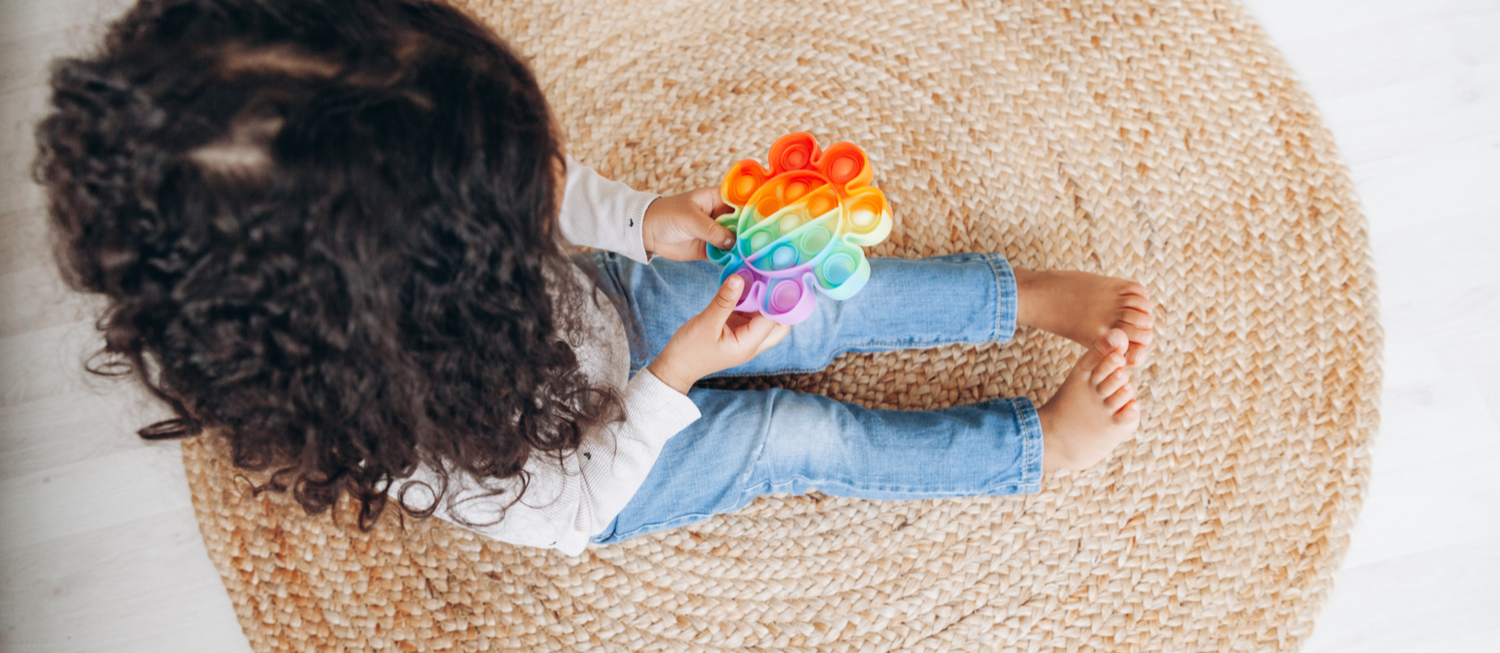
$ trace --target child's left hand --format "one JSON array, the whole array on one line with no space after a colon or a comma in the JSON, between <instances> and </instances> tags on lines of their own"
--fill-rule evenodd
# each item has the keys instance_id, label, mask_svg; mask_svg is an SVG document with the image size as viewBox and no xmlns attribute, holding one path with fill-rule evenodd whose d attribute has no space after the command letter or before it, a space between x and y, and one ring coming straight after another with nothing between
<instances>
[{"instance_id":1,"label":"child's left hand","mask_svg":"<svg viewBox=\"0 0 1500 653\"><path fill-rule=\"evenodd\" d=\"M734 233L713 220L717 217L732 212L733 208L723 202L718 187L703 187L675 195L661 197L651 202L643 217L643 243L647 251L671 259L681 261L706 260L705 242L710 241L722 249L728 249L734 244Z\"/></svg>"}]
</instances>

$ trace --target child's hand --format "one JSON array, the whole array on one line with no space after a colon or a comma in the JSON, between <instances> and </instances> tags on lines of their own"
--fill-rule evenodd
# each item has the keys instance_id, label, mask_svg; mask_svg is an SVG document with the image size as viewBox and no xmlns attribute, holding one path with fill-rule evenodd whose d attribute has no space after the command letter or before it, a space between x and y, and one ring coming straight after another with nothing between
<instances>
[{"instance_id":1,"label":"child's hand","mask_svg":"<svg viewBox=\"0 0 1500 653\"><path fill-rule=\"evenodd\" d=\"M790 327L776 323L760 313L748 314L733 311L743 291L744 281L739 275L730 275L705 310L682 325L648 367L652 374L669 386L684 394L703 376L742 364L777 344L789 333Z\"/></svg>"},{"instance_id":2,"label":"child's hand","mask_svg":"<svg viewBox=\"0 0 1500 653\"><path fill-rule=\"evenodd\" d=\"M733 208L723 202L718 187L704 187L676 195L661 197L651 202L643 217L643 244L647 251L678 261L705 260L706 256L704 249L705 241L713 242L715 246L727 250L733 245L734 235L730 230L714 221L715 217L732 212Z\"/></svg>"}]
</instances>

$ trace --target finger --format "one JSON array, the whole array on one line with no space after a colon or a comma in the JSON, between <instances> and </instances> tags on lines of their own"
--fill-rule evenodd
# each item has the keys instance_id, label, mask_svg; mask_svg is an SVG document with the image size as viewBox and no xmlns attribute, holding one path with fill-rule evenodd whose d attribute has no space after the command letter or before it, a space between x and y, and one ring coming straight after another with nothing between
<instances>
[{"instance_id":1,"label":"finger","mask_svg":"<svg viewBox=\"0 0 1500 653\"><path fill-rule=\"evenodd\" d=\"M734 308L738 303L744 287L744 280L739 274L732 274L725 280L709 305L701 314L705 318L717 326L723 326L734 312Z\"/></svg>"},{"instance_id":2,"label":"finger","mask_svg":"<svg viewBox=\"0 0 1500 653\"><path fill-rule=\"evenodd\" d=\"M738 344L749 351L753 351L768 337L778 324L763 314L757 313L745 324L734 330L734 336Z\"/></svg>"},{"instance_id":3,"label":"finger","mask_svg":"<svg viewBox=\"0 0 1500 653\"><path fill-rule=\"evenodd\" d=\"M791 326L778 323L765 340L763 340L756 350L757 355L779 344L789 334Z\"/></svg>"}]
</instances>

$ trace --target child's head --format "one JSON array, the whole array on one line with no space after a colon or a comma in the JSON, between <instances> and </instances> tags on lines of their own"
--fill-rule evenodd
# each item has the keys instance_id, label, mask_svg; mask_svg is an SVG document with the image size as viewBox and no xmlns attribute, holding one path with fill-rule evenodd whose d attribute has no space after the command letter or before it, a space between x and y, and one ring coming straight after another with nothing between
<instances>
[{"instance_id":1,"label":"child's head","mask_svg":"<svg viewBox=\"0 0 1500 653\"><path fill-rule=\"evenodd\" d=\"M559 133L529 68L488 31L452 8L419 0L144 0L112 26L99 53L54 64L52 112L39 126L36 177L48 192L62 272L75 287L105 295L103 373L132 374L175 410L177 418L141 430L146 438L187 436L212 427L229 438L237 465L273 470L307 510L321 512L346 491L362 503L364 523L381 513L385 483L410 473L418 462L442 460L475 476L512 477L535 451L560 452L576 448L583 430L618 415L618 395L585 379L570 348L559 342L554 304L586 294L559 281L562 300L549 296L542 274L570 266L553 237L563 166Z\"/></svg>"}]
</instances>

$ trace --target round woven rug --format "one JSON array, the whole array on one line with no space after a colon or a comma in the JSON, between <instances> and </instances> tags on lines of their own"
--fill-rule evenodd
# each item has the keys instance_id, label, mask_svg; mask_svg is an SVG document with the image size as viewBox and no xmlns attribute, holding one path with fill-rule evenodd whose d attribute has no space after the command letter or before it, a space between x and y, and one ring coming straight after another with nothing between
<instances>
[{"instance_id":1,"label":"round woven rug","mask_svg":"<svg viewBox=\"0 0 1500 653\"><path fill-rule=\"evenodd\" d=\"M894 209L896 229L871 255L916 257L999 250L1021 267L1081 269L1140 280L1152 291L1158 318L1152 363L1137 375L1144 421L1137 437L1092 471L1049 477L1038 495L887 502L810 495L762 497L738 513L569 556L493 542L440 521L383 520L372 534L359 533L349 516L309 518L281 496L250 497L213 438L185 444L184 455L203 535L255 651L425 650L550 651L940 651L1293 651L1307 638L1341 561L1370 471L1368 449L1377 425L1381 337L1366 227L1345 169L1310 99L1245 9L1229 0L1082 2L860 1L844 3L464 0L460 2L531 58L578 159L638 188L667 192L714 183L738 159L761 156L776 136L798 130L863 146ZM821 374L721 384L784 386L878 407L920 409L1017 394L1045 400L1083 348L1048 334L1023 329L1009 345L845 356Z\"/></svg>"}]
</instances>

